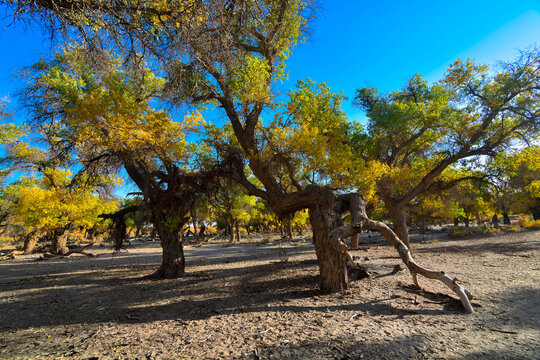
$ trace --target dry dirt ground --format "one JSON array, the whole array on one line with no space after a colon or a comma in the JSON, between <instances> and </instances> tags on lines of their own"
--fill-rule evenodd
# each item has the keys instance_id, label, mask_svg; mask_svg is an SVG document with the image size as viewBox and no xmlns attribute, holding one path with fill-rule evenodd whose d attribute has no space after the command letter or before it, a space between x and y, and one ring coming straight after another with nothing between
<instances>
[{"instance_id":1,"label":"dry dirt ground","mask_svg":"<svg viewBox=\"0 0 540 360\"><path fill-rule=\"evenodd\" d=\"M0 263L0 359L213 359L540 359L540 230L484 238L452 240L440 235L414 243L417 259L425 266L444 271L462 280L473 294L476 313L472 315L463 314L459 302L445 287L431 280L420 279L425 291L414 290L409 274L405 270L392 275L393 266L399 263L395 251L374 235L354 253L372 274L370 278L352 283L350 290L340 294L323 295L318 292L317 266L313 247L309 240L296 245L248 244L225 246L225 242L212 242L201 247L187 246L187 274L182 279L157 281L140 278L156 269L160 260L160 245L156 242L133 242L127 251L113 256L107 248L90 248L98 257L75 257L38 261L23 257Z\"/></svg>"}]
</instances>

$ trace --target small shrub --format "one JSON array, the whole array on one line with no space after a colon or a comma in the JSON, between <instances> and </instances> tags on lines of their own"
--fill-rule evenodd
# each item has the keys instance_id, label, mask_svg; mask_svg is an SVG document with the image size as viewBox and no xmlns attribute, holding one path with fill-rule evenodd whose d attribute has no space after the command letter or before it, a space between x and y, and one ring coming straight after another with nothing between
<instances>
[{"instance_id":1,"label":"small shrub","mask_svg":"<svg viewBox=\"0 0 540 360\"><path fill-rule=\"evenodd\" d=\"M526 218L522 219L524 220L520 219L520 223L524 228L531 229L540 230L540 220L533 220L529 218Z\"/></svg>"},{"instance_id":2,"label":"small shrub","mask_svg":"<svg viewBox=\"0 0 540 360\"><path fill-rule=\"evenodd\" d=\"M271 241L270 237L264 237L260 242L263 244L268 244L272 243L272 239Z\"/></svg>"}]
</instances>

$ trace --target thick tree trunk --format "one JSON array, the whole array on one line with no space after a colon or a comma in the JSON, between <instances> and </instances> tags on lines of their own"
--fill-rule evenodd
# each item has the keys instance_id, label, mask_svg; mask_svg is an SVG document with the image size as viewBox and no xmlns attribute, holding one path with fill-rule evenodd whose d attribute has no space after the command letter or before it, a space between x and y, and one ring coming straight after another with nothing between
<instances>
[{"instance_id":1,"label":"thick tree trunk","mask_svg":"<svg viewBox=\"0 0 540 360\"><path fill-rule=\"evenodd\" d=\"M467 228L469 228L470 224L469 220L468 215L467 215L464 220L465 226Z\"/></svg>"},{"instance_id":2,"label":"thick tree trunk","mask_svg":"<svg viewBox=\"0 0 540 360\"><path fill-rule=\"evenodd\" d=\"M291 240L293 239L293 234L292 230L291 219L289 218L286 222L286 230L288 238Z\"/></svg>"},{"instance_id":3,"label":"thick tree trunk","mask_svg":"<svg viewBox=\"0 0 540 360\"><path fill-rule=\"evenodd\" d=\"M36 245L39 238L37 231L33 231L28 234L25 237L23 248L23 253L26 255L32 254L33 250L34 250Z\"/></svg>"},{"instance_id":4,"label":"thick tree trunk","mask_svg":"<svg viewBox=\"0 0 540 360\"><path fill-rule=\"evenodd\" d=\"M534 220L540 220L540 197L535 197L534 200L533 204L530 208L530 210Z\"/></svg>"},{"instance_id":5,"label":"thick tree trunk","mask_svg":"<svg viewBox=\"0 0 540 360\"><path fill-rule=\"evenodd\" d=\"M238 220L236 223L235 221L235 225L236 241L239 242L240 242L241 238L240 235L239 226L240 228Z\"/></svg>"},{"instance_id":6,"label":"thick tree trunk","mask_svg":"<svg viewBox=\"0 0 540 360\"><path fill-rule=\"evenodd\" d=\"M501 227L499 226L499 222L497 214L494 214L492 218L492 222L494 227L497 228Z\"/></svg>"},{"instance_id":7,"label":"thick tree trunk","mask_svg":"<svg viewBox=\"0 0 540 360\"><path fill-rule=\"evenodd\" d=\"M320 285L321 291L326 293L342 291L348 288L348 278L346 264L346 257L343 252L339 251L331 240L329 234L331 230L339 225L339 219L335 210L335 196L329 191L321 194L315 206L309 209L309 217L313 232L313 237L320 273Z\"/></svg>"},{"instance_id":8,"label":"thick tree trunk","mask_svg":"<svg viewBox=\"0 0 540 360\"><path fill-rule=\"evenodd\" d=\"M360 234L356 234L351 236L351 248L354 249L358 249L359 247L359 238Z\"/></svg>"},{"instance_id":9,"label":"thick tree trunk","mask_svg":"<svg viewBox=\"0 0 540 360\"><path fill-rule=\"evenodd\" d=\"M424 235L426 232L425 220L425 216L421 216L420 219L420 223L419 225L420 229L420 233Z\"/></svg>"},{"instance_id":10,"label":"thick tree trunk","mask_svg":"<svg viewBox=\"0 0 540 360\"><path fill-rule=\"evenodd\" d=\"M509 216L507 212L504 212L503 215L503 223L506 225L510 225L511 222Z\"/></svg>"},{"instance_id":11,"label":"thick tree trunk","mask_svg":"<svg viewBox=\"0 0 540 360\"><path fill-rule=\"evenodd\" d=\"M167 217L163 214L153 214L153 223L161 242L162 250L162 263L160 267L151 277L156 278L177 278L182 276L185 271L185 260L183 248L183 236L181 230L185 224L185 220L181 221L175 218L167 220Z\"/></svg>"},{"instance_id":12,"label":"thick tree trunk","mask_svg":"<svg viewBox=\"0 0 540 360\"><path fill-rule=\"evenodd\" d=\"M67 229L58 229L60 230L55 230L52 235L50 252L54 254L63 255L68 254L69 250L67 246L67 236L65 236L65 233Z\"/></svg>"},{"instance_id":13,"label":"thick tree trunk","mask_svg":"<svg viewBox=\"0 0 540 360\"><path fill-rule=\"evenodd\" d=\"M408 248L411 249L409 238L408 230L406 221L407 217L407 212L404 207L400 207L394 204L389 201L385 201L385 204L388 211L393 224L393 231Z\"/></svg>"},{"instance_id":14,"label":"thick tree trunk","mask_svg":"<svg viewBox=\"0 0 540 360\"><path fill-rule=\"evenodd\" d=\"M227 231L229 236L229 243L233 243L235 239L234 232L234 226L232 221L230 220L227 227Z\"/></svg>"},{"instance_id":15,"label":"thick tree trunk","mask_svg":"<svg viewBox=\"0 0 540 360\"><path fill-rule=\"evenodd\" d=\"M199 238L203 238L207 235L205 235L206 227L204 223L202 223L202 224L199 231Z\"/></svg>"},{"instance_id":16,"label":"thick tree trunk","mask_svg":"<svg viewBox=\"0 0 540 360\"><path fill-rule=\"evenodd\" d=\"M479 212L475 212L475 216L477 223L478 226L481 226L482 224L482 220L480 215Z\"/></svg>"},{"instance_id":17,"label":"thick tree trunk","mask_svg":"<svg viewBox=\"0 0 540 360\"><path fill-rule=\"evenodd\" d=\"M118 252L122 249L127 235L127 229L125 220L124 216L119 216L112 219L113 221L113 226L111 230L111 234L110 236L113 243L113 249Z\"/></svg>"},{"instance_id":18,"label":"thick tree trunk","mask_svg":"<svg viewBox=\"0 0 540 360\"><path fill-rule=\"evenodd\" d=\"M460 218L456 217L454 219L454 227L458 227L459 225L459 219Z\"/></svg>"},{"instance_id":19,"label":"thick tree trunk","mask_svg":"<svg viewBox=\"0 0 540 360\"><path fill-rule=\"evenodd\" d=\"M193 234L197 243L200 243L200 239L198 230L197 221L195 216L192 216L192 220L194 231L193 229Z\"/></svg>"}]
</instances>

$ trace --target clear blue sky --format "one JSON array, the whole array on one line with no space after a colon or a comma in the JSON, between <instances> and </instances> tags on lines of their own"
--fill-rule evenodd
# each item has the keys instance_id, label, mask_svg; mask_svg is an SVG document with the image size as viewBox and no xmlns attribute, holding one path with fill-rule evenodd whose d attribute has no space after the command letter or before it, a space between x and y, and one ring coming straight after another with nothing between
<instances>
[{"instance_id":1,"label":"clear blue sky","mask_svg":"<svg viewBox=\"0 0 540 360\"><path fill-rule=\"evenodd\" d=\"M458 57L471 57L487 63L511 59L517 50L536 43L540 44L540 0L489 1L483 0L457 0L405 1L391 0L369 1L321 0L322 9L317 14L311 37L303 44L296 48L289 62L290 82L284 85L291 88L297 80L310 78L318 82L327 82L336 93L342 91L351 100L344 102L344 109L352 119L361 119L361 113L350 104L356 88L368 85L388 91L401 86L405 80L416 72L423 74L429 81L435 81L443 74L446 66ZM33 63L50 50L46 35L36 28L25 30L21 25L6 27L11 19L3 19L0 23L0 97L7 96L12 98L11 108L16 112L16 102L13 95L21 83L11 77L16 69ZM0 9L0 15L4 15L4 9Z\"/></svg>"}]
</instances>

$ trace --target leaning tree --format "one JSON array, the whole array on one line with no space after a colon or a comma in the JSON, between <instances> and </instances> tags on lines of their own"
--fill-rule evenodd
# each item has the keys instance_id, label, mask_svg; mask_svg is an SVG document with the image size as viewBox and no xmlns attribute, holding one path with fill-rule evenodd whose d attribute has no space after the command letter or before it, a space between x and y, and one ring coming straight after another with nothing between
<instances>
[{"instance_id":1,"label":"leaning tree","mask_svg":"<svg viewBox=\"0 0 540 360\"><path fill-rule=\"evenodd\" d=\"M93 47L107 46L112 43L126 51L126 55L148 54L167 71L166 97L174 104L187 103L197 106L217 106L216 110L222 112L230 125L234 141L230 148L240 150L234 177L252 194L266 200L277 216L282 218L302 209L308 209L320 272L320 289L326 292L346 289L348 283L346 265L351 259L346 246L340 239L367 229L381 232L396 248L417 282L417 274L441 280L459 295L467 309L472 312L469 300L470 295L453 279L441 272L430 271L417 265L405 244L384 224L370 220L366 215L362 195L355 193L337 195L329 188L318 183L296 178L299 165L296 156L290 156L273 145L280 142L271 137L285 128L272 129L272 123L265 123L261 118L291 112L280 100L276 87L286 77L285 62L295 44L301 39L309 21L313 16L313 4L309 1L294 0L238 1L225 0L168 2L160 1L104 1L100 2L40 0L3 0L13 7L17 16L25 18L40 18L52 29L69 29L65 32L70 35L72 26ZM325 116L333 113L334 108L324 109L316 105L308 107L313 116ZM245 176L243 164L248 166L262 186L257 186ZM351 212L352 223L346 226L342 225L342 214ZM325 144L324 152L333 153Z\"/></svg>"}]
</instances>

